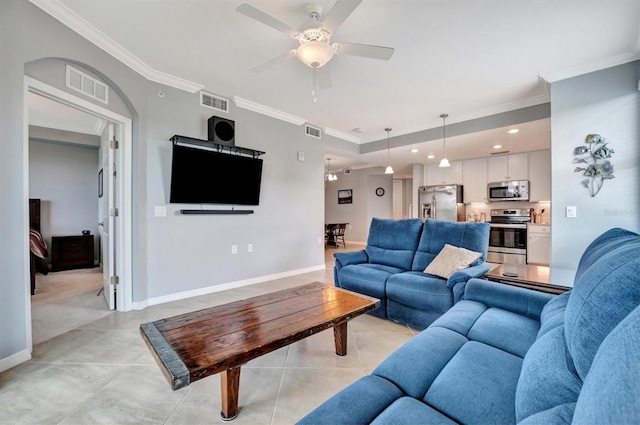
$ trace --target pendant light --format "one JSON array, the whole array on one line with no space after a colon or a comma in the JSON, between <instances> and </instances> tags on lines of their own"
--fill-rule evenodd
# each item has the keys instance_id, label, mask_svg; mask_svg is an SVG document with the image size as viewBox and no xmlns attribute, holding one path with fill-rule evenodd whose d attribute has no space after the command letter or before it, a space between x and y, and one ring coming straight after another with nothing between
<instances>
[{"instance_id":1,"label":"pendant light","mask_svg":"<svg viewBox=\"0 0 640 425\"><path fill-rule=\"evenodd\" d=\"M440 116L443 120L443 157L440 162L439 167L450 167L450 163L446 157L446 137L445 133L446 123L446 119L448 115L449 114L445 113L440 115Z\"/></svg>"},{"instance_id":2,"label":"pendant light","mask_svg":"<svg viewBox=\"0 0 640 425\"><path fill-rule=\"evenodd\" d=\"M327 168L325 169L325 173L324 177L325 181L335 181L338 179L336 174L332 173L330 165L330 159L332 158L327 158Z\"/></svg>"},{"instance_id":3,"label":"pendant light","mask_svg":"<svg viewBox=\"0 0 640 425\"><path fill-rule=\"evenodd\" d=\"M389 134L392 129L390 128L385 128L386 133L387 131L388 150L388 166L386 167L385 174L394 174L394 171L390 164L390 147Z\"/></svg>"}]
</instances>

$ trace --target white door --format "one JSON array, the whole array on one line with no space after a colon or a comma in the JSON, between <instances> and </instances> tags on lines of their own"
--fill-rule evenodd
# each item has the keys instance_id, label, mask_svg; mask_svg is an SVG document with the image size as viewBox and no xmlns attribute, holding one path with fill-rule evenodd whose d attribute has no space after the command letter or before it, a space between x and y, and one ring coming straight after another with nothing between
<instances>
[{"instance_id":1,"label":"white door","mask_svg":"<svg viewBox=\"0 0 640 425\"><path fill-rule=\"evenodd\" d=\"M102 177L103 193L103 218L102 222L103 226L102 248L103 258L103 277L104 295L110 311L116 309L115 294L117 285L115 280L116 272L116 253L115 249L116 245L116 207L115 202L116 196L115 192L117 187L116 182L117 177L113 141L118 139L117 134L119 127L110 122L107 126L108 143L104 148L108 152L107 156L107 160L103 167Z\"/></svg>"}]
</instances>

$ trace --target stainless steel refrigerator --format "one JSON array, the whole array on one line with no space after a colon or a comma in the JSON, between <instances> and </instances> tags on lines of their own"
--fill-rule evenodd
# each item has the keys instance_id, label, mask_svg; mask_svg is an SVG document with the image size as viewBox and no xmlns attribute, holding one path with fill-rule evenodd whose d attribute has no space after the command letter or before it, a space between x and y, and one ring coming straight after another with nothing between
<instances>
[{"instance_id":1,"label":"stainless steel refrigerator","mask_svg":"<svg viewBox=\"0 0 640 425\"><path fill-rule=\"evenodd\" d=\"M430 218L449 221L465 221L465 207L463 203L463 189L462 185L436 185L434 186L423 186L419 187L419 195L420 215L423 220Z\"/></svg>"}]
</instances>

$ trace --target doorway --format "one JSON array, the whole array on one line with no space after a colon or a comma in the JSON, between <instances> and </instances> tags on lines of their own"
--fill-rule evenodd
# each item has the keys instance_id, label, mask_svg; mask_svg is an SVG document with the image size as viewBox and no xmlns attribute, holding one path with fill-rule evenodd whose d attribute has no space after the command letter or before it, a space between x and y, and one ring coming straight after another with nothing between
<instances>
[{"instance_id":1,"label":"doorway","mask_svg":"<svg viewBox=\"0 0 640 425\"><path fill-rule=\"evenodd\" d=\"M25 106L25 127L29 121L28 116L27 99L29 91L59 103L92 115L107 123L106 135L110 136L102 138L107 151L106 155L108 163L102 167L108 169L108 176L103 183L104 210L107 214L101 213L107 221L109 241L101 253L104 260L103 269L103 282L104 294L109 308L121 311L130 311L132 304L131 271L131 184L132 121L125 117L32 78L25 76L24 102ZM31 303L27 302L27 337L30 348L33 342L31 327ZM28 132L25 128L25 144L29 143Z\"/></svg>"}]
</instances>

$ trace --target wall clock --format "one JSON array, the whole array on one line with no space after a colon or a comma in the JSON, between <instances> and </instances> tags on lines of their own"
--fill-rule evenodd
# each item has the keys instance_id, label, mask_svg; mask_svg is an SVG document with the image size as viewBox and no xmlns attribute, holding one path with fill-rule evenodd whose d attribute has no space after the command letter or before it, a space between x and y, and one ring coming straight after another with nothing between
<instances>
[{"instance_id":1,"label":"wall clock","mask_svg":"<svg viewBox=\"0 0 640 425\"><path fill-rule=\"evenodd\" d=\"M378 187L375 192L377 196L382 197L385 193L385 192L384 188L380 187Z\"/></svg>"}]
</instances>

